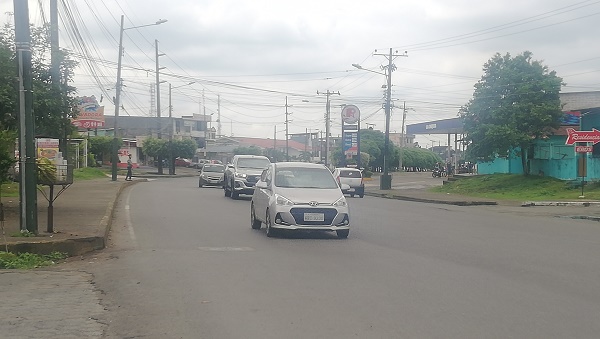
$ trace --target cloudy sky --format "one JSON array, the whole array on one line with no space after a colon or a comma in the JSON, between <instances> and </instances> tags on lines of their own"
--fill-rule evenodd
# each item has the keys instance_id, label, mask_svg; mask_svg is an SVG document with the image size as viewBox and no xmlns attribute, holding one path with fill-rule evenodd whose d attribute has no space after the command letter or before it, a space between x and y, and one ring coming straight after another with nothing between
<instances>
[{"instance_id":1,"label":"cloudy sky","mask_svg":"<svg viewBox=\"0 0 600 339\"><path fill-rule=\"evenodd\" d=\"M213 114L213 127L217 127L217 99L220 95L221 133L225 135L260 137L272 137L275 125L280 139L284 137L286 95L290 114L289 133L300 133L325 129L325 95L316 94L328 91L341 93L332 96L332 135L340 134L340 108L342 104L354 104L360 108L362 121L383 130L385 118L382 107L385 78L380 67L388 62L385 56L391 47L395 54L408 54L393 59L397 69L392 75L392 97L395 107L392 112L390 130L401 132L403 105L407 107L406 124L456 117L459 107L471 98L474 83L482 76L482 65L496 53L515 55L527 50L561 76L566 84L562 92L593 91L600 90L600 60L599 37L600 1L516 0L493 1L447 0L364 1L342 0L322 1L268 0L59 0L61 47L72 50L81 60L74 84L82 95L102 96L107 114L115 111L111 100L114 95L120 16L125 15L125 33L124 40L122 114L146 116L157 113L151 106L150 86L155 80L155 39L159 41L161 76L161 115L168 116L168 82L173 85L172 97L174 117L199 113L203 106L207 114ZM48 0L29 1L30 21L38 26L49 19ZM0 7L3 22L11 22L12 1L3 1ZM431 134L416 138L423 147L444 139ZM169 20L163 25L133 28L153 23L160 19ZM358 64L371 72L354 68L351 64Z\"/></svg>"}]
</instances>

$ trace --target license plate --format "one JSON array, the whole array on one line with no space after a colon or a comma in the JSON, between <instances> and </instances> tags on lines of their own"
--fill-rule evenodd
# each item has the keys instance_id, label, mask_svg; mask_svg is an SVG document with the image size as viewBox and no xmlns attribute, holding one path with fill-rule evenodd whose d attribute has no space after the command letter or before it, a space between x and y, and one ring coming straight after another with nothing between
<instances>
[{"instance_id":1,"label":"license plate","mask_svg":"<svg viewBox=\"0 0 600 339\"><path fill-rule=\"evenodd\" d=\"M324 221L324 214L322 213L304 213L304 221Z\"/></svg>"}]
</instances>

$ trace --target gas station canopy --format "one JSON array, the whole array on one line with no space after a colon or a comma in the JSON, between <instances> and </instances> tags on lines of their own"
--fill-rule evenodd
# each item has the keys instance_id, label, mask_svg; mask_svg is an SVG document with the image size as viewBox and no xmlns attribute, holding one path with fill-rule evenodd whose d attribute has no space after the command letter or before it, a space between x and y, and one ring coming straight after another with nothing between
<instances>
[{"instance_id":1,"label":"gas station canopy","mask_svg":"<svg viewBox=\"0 0 600 339\"><path fill-rule=\"evenodd\" d=\"M463 134L463 121L459 118L452 118L450 119L446 119L422 123L407 125L406 130L407 135L429 134Z\"/></svg>"}]
</instances>

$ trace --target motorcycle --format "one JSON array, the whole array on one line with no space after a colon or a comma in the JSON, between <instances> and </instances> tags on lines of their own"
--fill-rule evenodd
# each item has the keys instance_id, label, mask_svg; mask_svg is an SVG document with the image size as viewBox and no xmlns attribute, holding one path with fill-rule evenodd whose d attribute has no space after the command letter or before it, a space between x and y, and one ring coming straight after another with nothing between
<instances>
[{"instance_id":1,"label":"motorcycle","mask_svg":"<svg viewBox=\"0 0 600 339\"><path fill-rule=\"evenodd\" d=\"M436 178L437 177L447 176L446 171L443 169L442 169L437 168L432 171L432 177Z\"/></svg>"}]
</instances>

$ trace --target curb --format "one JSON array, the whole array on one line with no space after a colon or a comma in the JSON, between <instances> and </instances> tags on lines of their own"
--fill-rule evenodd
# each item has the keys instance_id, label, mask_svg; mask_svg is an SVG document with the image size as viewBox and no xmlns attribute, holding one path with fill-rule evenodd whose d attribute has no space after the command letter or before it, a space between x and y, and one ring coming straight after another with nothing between
<instances>
[{"instance_id":1,"label":"curb","mask_svg":"<svg viewBox=\"0 0 600 339\"><path fill-rule=\"evenodd\" d=\"M498 203L494 201L453 201L433 199L419 198L409 196L405 196L393 194L378 193L370 192L365 192L365 195L370 196L382 198L400 200L416 202L429 203L444 204L460 206L467 206L498 205Z\"/></svg>"},{"instance_id":2,"label":"curb","mask_svg":"<svg viewBox=\"0 0 600 339\"><path fill-rule=\"evenodd\" d=\"M49 254L55 251L66 253L70 257L84 254L105 248L108 241L108 237L111 229L116 206L122 192L126 188L140 182L145 182L148 180L145 179L141 180L136 180L122 183L117 191L113 200L109 202L105 214L99 224L101 235L86 237L66 239L54 241L45 239L36 241L21 241L7 245L10 252L15 253L21 253L26 252L38 254Z\"/></svg>"},{"instance_id":3,"label":"curb","mask_svg":"<svg viewBox=\"0 0 600 339\"><path fill-rule=\"evenodd\" d=\"M600 206L600 202L596 201L587 201L581 202L565 201L561 202L545 201L526 201L521 204L521 206L525 207L540 206L582 206L586 207L593 206Z\"/></svg>"}]
</instances>

